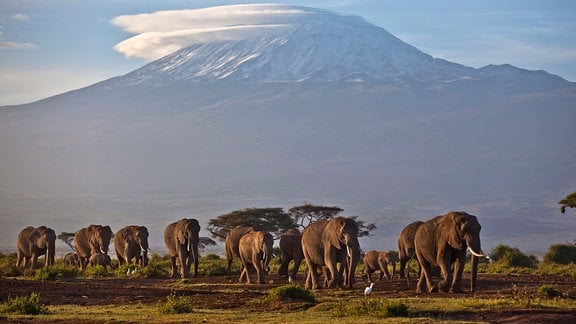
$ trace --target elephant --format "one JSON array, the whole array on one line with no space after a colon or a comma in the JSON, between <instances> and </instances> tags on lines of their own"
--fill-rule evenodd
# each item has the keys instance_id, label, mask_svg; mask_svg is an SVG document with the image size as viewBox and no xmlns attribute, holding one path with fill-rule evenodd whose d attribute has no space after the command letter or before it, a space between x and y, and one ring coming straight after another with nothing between
<instances>
[{"instance_id":1,"label":"elephant","mask_svg":"<svg viewBox=\"0 0 576 324\"><path fill-rule=\"evenodd\" d=\"M74 243L76 252L80 260L80 266L82 270L84 270L92 254L100 253L107 254L110 241L113 236L113 233L110 226L97 225L91 224L87 228L83 228L77 231L74 236Z\"/></svg>"},{"instance_id":2,"label":"elephant","mask_svg":"<svg viewBox=\"0 0 576 324\"><path fill-rule=\"evenodd\" d=\"M406 273L408 276L408 280L409 282L409 263L415 256L414 241L414 237L418 228L424 222L420 221L415 221L415 222L408 224L401 232L398 239L398 254L400 265L399 274L400 278L405 278Z\"/></svg>"},{"instance_id":3,"label":"elephant","mask_svg":"<svg viewBox=\"0 0 576 324\"><path fill-rule=\"evenodd\" d=\"M462 291L460 286L464 267L466 260L466 250L470 250L472 256L471 261L472 265L470 287L473 293L476 288L476 282L478 262L480 257L484 257L481 247L480 236L481 226L475 216L462 212L450 212L444 215L435 217L423 223L416 232L414 240L414 245L417 257L421 267L421 272L417 286L416 293L424 292L424 284L426 284L428 292L434 292L440 289L445 292L451 291L456 293ZM439 282L437 287L433 287L431 269L436 266L440 267L443 280Z\"/></svg>"},{"instance_id":4,"label":"elephant","mask_svg":"<svg viewBox=\"0 0 576 324\"><path fill-rule=\"evenodd\" d=\"M385 251L379 251L374 250L367 252L363 259L364 264L368 282L372 284L371 274L378 270L380 271L379 280L383 279L384 275L386 275L387 279L392 279L395 274L396 263L398 258L396 252L392 251L387 252ZM388 265L392 265L392 277L388 269Z\"/></svg>"},{"instance_id":5,"label":"elephant","mask_svg":"<svg viewBox=\"0 0 576 324\"><path fill-rule=\"evenodd\" d=\"M79 268L80 268L80 260L77 254L75 253L69 252L71 253L67 253L64 257L64 264L66 265L73 266Z\"/></svg>"},{"instance_id":6,"label":"elephant","mask_svg":"<svg viewBox=\"0 0 576 324\"><path fill-rule=\"evenodd\" d=\"M100 253L96 253L91 255L89 261L89 265L92 266L100 265L104 267L105 271L107 271L107 267L111 267L112 269L111 263L111 259L109 255L108 254Z\"/></svg>"},{"instance_id":7,"label":"elephant","mask_svg":"<svg viewBox=\"0 0 576 324\"><path fill-rule=\"evenodd\" d=\"M193 261L194 265L193 278L197 276L198 271L199 253L198 249L199 243L199 237L200 227L199 222L195 219L191 219L183 218L167 226L164 231L164 240L171 259L171 276L176 277L178 268L177 261L179 262L180 268L180 276L187 279L190 275L190 269Z\"/></svg>"},{"instance_id":8,"label":"elephant","mask_svg":"<svg viewBox=\"0 0 576 324\"><path fill-rule=\"evenodd\" d=\"M307 278L305 288L319 289L318 280L318 272L323 266L327 267L325 273L330 276L327 286L332 289L337 285L341 285L351 290L354 280L355 270L360 258L360 246L358 240L358 226L354 219L342 217L336 217L329 220L320 220L309 225L304 230L302 236L302 249L308 268ZM336 267L339 262L341 267ZM342 280L343 274L345 278Z\"/></svg>"},{"instance_id":9,"label":"elephant","mask_svg":"<svg viewBox=\"0 0 576 324\"><path fill-rule=\"evenodd\" d=\"M148 260L147 252L149 247L148 242L149 232L145 226L129 225L119 230L114 237L114 245L117 257L120 265L133 263L138 264L143 267L147 266Z\"/></svg>"},{"instance_id":10,"label":"elephant","mask_svg":"<svg viewBox=\"0 0 576 324\"><path fill-rule=\"evenodd\" d=\"M289 263L294 259L294 266L291 272L290 277L292 279L296 279L296 275L298 271L300 265L304 257L302 250L301 239L301 233L296 229L289 229L283 233L279 241L279 246L281 254L281 264L278 271L278 275L284 277L288 275L288 271Z\"/></svg>"},{"instance_id":11,"label":"elephant","mask_svg":"<svg viewBox=\"0 0 576 324\"><path fill-rule=\"evenodd\" d=\"M28 226L19 233L17 240L17 257L16 266L26 267L30 262L30 268L34 269L38 257L44 255L45 257L45 267L52 266L54 265L55 257L55 247L56 235L54 230L45 226L41 226L37 228L30 226Z\"/></svg>"},{"instance_id":12,"label":"elephant","mask_svg":"<svg viewBox=\"0 0 576 324\"><path fill-rule=\"evenodd\" d=\"M253 231L243 235L240 239L239 244L239 254L243 267L243 269L240 275L239 282L242 283L245 277L247 285L251 283L250 272L252 268L256 270L257 278L257 283L261 284L265 283L265 276L268 271L268 266L273 250L273 243L274 239L270 233L259 231Z\"/></svg>"},{"instance_id":13,"label":"elephant","mask_svg":"<svg viewBox=\"0 0 576 324\"><path fill-rule=\"evenodd\" d=\"M225 242L227 263L227 272L230 276L232 264L234 257L239 257L239 242L242 236L250 232L254 231L254 227L249 227L238 225L229 232L226 238Z\"/></svg>"}]
</instances>

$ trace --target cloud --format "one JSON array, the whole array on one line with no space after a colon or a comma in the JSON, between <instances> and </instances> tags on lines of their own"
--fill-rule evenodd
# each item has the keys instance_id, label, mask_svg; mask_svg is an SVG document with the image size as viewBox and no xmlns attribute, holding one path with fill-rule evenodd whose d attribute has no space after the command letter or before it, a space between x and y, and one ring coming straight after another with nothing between
<instances>
[{"instance_id":1,"label":"cloud","mask_svg":"<svg viewBox=\"0 0 576 324\"><path fill-rule=\"evenodd\" d=\"M147 60L155 60L182 48L195 44L214 41L239 39L262 32L268 32L273 29L283 28L291 23L291 19L315 12L311 9L281 5L261 4L259 5L235 5L196 9L161 11L151 13L131 15L125 15L114 18L110 23L121 28L125 31L136 35L115 45L114 49L127 57L141 58Z\"/></svg>"},{"instance_id":2,"label":"cloud","mask_svg":"<svg viewBox=\"0 0 576 324\"><path fill-rule=\"evenodd\" d=\"M29 20L29 16L25 14L17 13L19 14L15 14L10 17L11 20L20 21L27 21Z\"/></svg>"},{"instance_id":3,"label":"cloud","mask_svg":"<svg viewBox=\"0 0 576 324\"><path fill-rule=\"evenodd\" d=\"M35 49L38 47L35 45L30 43L26 43L6 42L0 42L0 49Z\"/></svg>"}]
</instances>

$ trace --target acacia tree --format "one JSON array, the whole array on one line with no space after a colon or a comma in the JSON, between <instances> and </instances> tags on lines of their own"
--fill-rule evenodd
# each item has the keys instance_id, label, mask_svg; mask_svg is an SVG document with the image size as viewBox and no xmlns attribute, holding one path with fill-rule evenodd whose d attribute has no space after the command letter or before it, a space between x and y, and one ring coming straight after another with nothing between
<instances>
[{"instance_id":1,"label":"acacia tree","mask_svg":"<svg viewBox=\"0 0 576 324\"><path fill-rule=\"evenodd\" d=\"M251 208L233 211L229 213L221 215L214 219L208 221L207 229L213 237L224 242L230 230L239 225L244 226L251 226L255 229L271 233L274 237L279 237L281 233L290 228L296 228L293 219L282 208L276 207L271 208Z\"/></svg>"},{"instance_id":2,"label":"acacia tree","mask_svg":"<svg viewBox=\"0 0 576 324\"><path fill-rule=\"evenodd\" d=\"M66 244L73 250L75 251L74 243L74 239L75 233L61 232L58 236L57 238L61 240Z\"/></svg>"},{"instance_id":3,"label":"acacia tree","mask_svg":"<svg viewBox=\"0 0 576 324\"><path fill-rule=\"evenodd\" d=\"M336 206L324 206L312 205L307 203L303 205L290 208L288 212L294 221L295 224L302 228L306 228L311 223L321 220L329 220L339 215L340 212L345 211L341 208ZM360 220L358 220L358 216L348 217L355 220L359 229L358 237L369 236L371 231L376 229L376 224L367 224Z\"/></svg>"},{"instance_id":4,"label":"acacia tree","mask_svg":"<svg viewBox=\"0 0 576 324\"><path fill-rule=\"evenodd\" d=\"M576 208L576 192L573 192L560 201L558 203L562 205L561 208L561 212L564 213L567 207L572 208Z\"/></svg>"}]
</instances>

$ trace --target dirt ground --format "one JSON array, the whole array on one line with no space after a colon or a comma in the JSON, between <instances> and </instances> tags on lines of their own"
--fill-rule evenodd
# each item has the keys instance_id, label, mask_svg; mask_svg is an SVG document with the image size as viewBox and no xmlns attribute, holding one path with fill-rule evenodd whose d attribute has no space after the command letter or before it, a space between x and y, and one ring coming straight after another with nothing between
<instances>
[{"instance_id":1,"label":"dirt ground","mask_svg":"<svg viewBox=\"0 0 576 324\"><path fill-rule=\"evenodd\" d=\"M6 301L9 296L13 297L27 295L33 292L39 293L42 303L49 305L97 305L147 303L156 303L172 293L194 296L198 308L215 309L248 309L258 307L253 301L263 296L268 289L288 283L286 279L270 275L268 284L260 285L243 285L237 283L238 276L219 276L189 279L189 285L183 285L176 279L113 278L97 279L76 279L68 281L50 281L44 282L19 278L0 278L0 302ZM576 299L576 280L572 278L553 276L480 274L478 280L478 292L474 293L467 292L469 283L465 278L462 285L466 292L460 294L440 293L417 295L414 291L414 283L409 289L404 279L385 280L376 282L371 298L417 297L422 298L471 297L487 299L492 298L512 297L534 294L540 286L546 284L555 286L569 298ZM446 320L475 321L498 323L576 323L576 310L544 309L516 309L500 309L496 312L479 313L466 313L447 318L445 314L438 314L439 318ZM359 276L355 288L360 296L366 284ZM331 293L327 288L314 292L319 295ZM301 274L295 282L304 285Z\"/></svg>"}]
</instances>

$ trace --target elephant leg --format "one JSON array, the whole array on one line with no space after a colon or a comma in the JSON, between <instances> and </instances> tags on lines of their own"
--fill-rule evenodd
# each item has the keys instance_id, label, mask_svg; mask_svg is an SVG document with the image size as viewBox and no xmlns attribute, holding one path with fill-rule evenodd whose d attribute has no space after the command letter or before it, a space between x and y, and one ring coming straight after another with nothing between
<instances>
[{"instance_id":1,"label":"elephant leg","mask_svg":"<svg viewBox=\"0 0 576 324\"><path fill-rule=\"evenodd\" d=\"M405 271L409 270L408 269L408 265L405 259L406 258L401 258L400 261L400 265L399 274L400 278L405 278Z\"/></svg>"},{"instance_id":2,"label":"elephant leg","mask_svg":"<svg viewBox=\"0 0 576 324\"><path fill-rule=\"evenodd\" d=\"M440 265L442 279L438 284L438 289L443 290L441 291L446 292L450 291L450 287L452 284L453 275L450 266L446 262L442 262Z\"/></svg>"},{"instance_id":3,"label":"elephant leg","mask_svg":"<svg viewBox=\"0 0 576 324\"><path fill-rule=\"evenodd\" d=\"M291 273L292 279L296 279L296 276L300 266L302 260L301 259L299 260L294 259L294 265Z\"/></svg>"},{"instance_id":4,"label":"elephant leg","mask_svg":"<svg viewBox=\"0 0 576 324\"><path fill-rule=\"evenodd\" d=\"M460 261L462 260L457 260L454 266L454 273L452 283L452 292L457 293L461 293L462 291L461 286L461 282L464 266L464 262Z\"/></svg>"},{"instance_id":5,"label":"elephant leg","mask_svg":"<svg viewBox=\"0 0 576 324\"><path fill-rule=\"evenodd\" d=\"M243 267L243 268L240 275L239 279L239 283L243 283L244 282L244 278L245 276L248 277L248 284L249 282L249 277L247 273L246 272L246 267Z\"/></svg>"},{"instance_id":6,"label":"elephant leg","mask_svg":"<svg viewBox=\"0 0 576 324\"><path fill-rule=\"evenodd\" d=\"M306 282L306 288L316 290L314 289L319 289L318 282L318 275L317 270L318 272L317 266L314 264L308 263L308 274Z\"/></svg>"},{"instance_id":7,"label":"elephant leg","mask_svg":"<svg viewBox=\"0 0 576 324\"><path fill-rule=\"evenodd\" d=\"M31 258L31 262L30 269L34 269L38 259L38 255L34 254L33 254Z\"/></svg>"},{"instance_id":8,"label":"elephant leg","mask_svg":"<svg viewBox=\"0 0 576 324\"><path fill-rule=\"evenodd\" d=\"M366 274L368 283L372 283L371 272L367 267L366 272Z\"/></svg>"},{"instance_id":9,"label":"elephant leg","mask_svg":"<svg viewBox=\"0 0 576 324\"><path fill-rule=\"evenodd\" d=\"M417 288L416 292L418 293L422 293L424 291L424 287L427 287L426 291L430 293L436 291L437 289L433 284L431 272L431 268L432 268L430 264L426 263L427 264L421 264L422 270L420 274L419 280L417 284Z\"/></svg>"},{"instance_id":10,"label":"elephant leg","mask_svg":"<svg viewBox=\"0 0 576 324\"><path fill-rule=\"evenodd\" d=\"M174 278L177 276L177 271L176 258L177 258L176 256L172 256L170 257L171 269L171 277Z\"/></svg>"}]
</instances>

